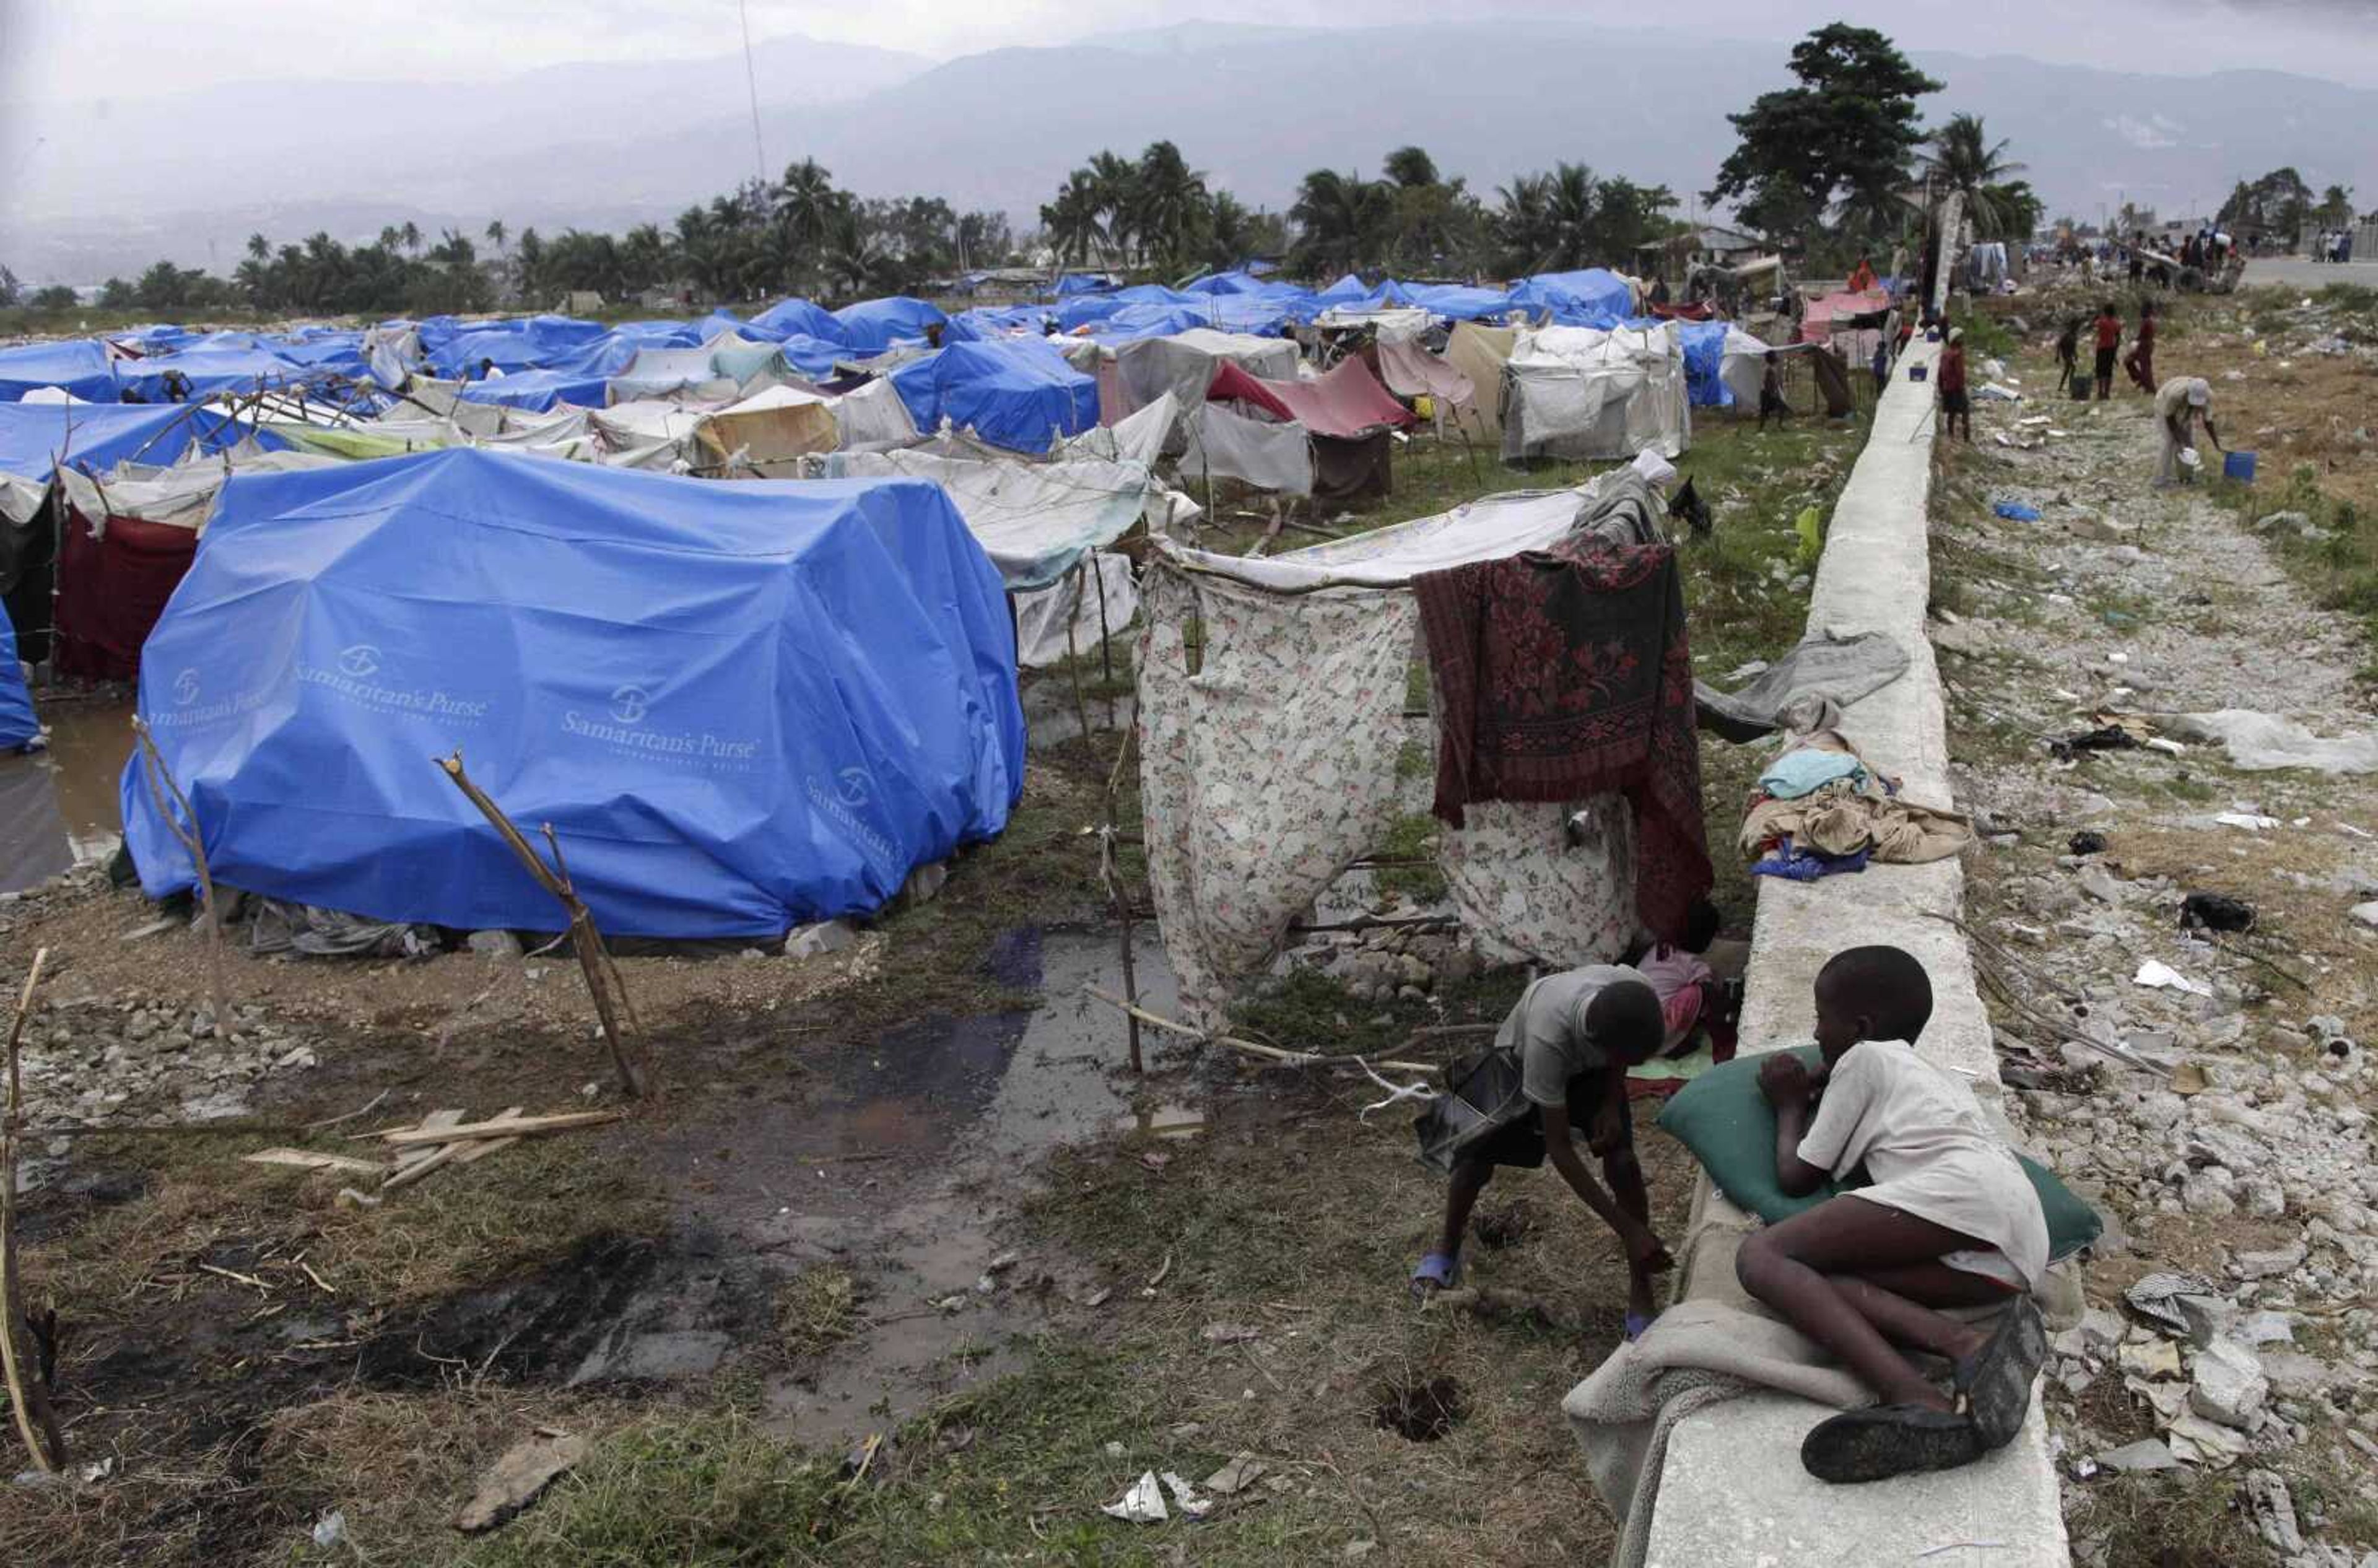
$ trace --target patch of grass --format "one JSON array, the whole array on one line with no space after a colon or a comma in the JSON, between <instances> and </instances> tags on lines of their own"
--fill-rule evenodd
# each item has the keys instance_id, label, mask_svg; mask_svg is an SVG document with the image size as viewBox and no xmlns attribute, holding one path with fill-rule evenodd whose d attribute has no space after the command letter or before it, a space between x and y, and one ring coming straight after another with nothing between
<instances>
[{"instance_id":1,"label":"patch of grass","mask_svg":"<svg viewBox=\"0 0 2378 1568\"><path fill-rule=\"evenodd\" d=\"M2287 511L2301 512L2317 533L2309 539L2296 528L2275 529L2263 534L2285 565L2313 592L2322 606L2360 620L2372 651L2372 663L2360 673L2365 680L2378 681L2378 517L2328 489L2318 467L2300 462L2291 470L2283 487L2273 493L2234 484L2214 485L2209 494L2249 521Z\"/></svg>"},{"instance_id":2,"label":"patch of grass","mask_svg":"<svg viewBox=\"0 0 2378 1568\"><path fill-rule=\"evenodd\" d=\"M779 1342L787 1354L798 1359L815 1357L856 1335L864 1325L859 1308L858 1282L847 1270L832 1264L812 1264L777 1288L775 1316Z\"/></svg>"},{"instance_id":3,"label":"patch of grass","mask_svg":"<svg viewBox=\"0 0 2378 1568\"><path fill-rule=\"evenodd\" d=\"M1424 905L1446 896L1447 883L1434 858L1438 838L1438 824L1434 817L1423 813L1399 817L1378 851L1380 857L1393 859L1420 858L1428 862L1421 866L1380 868L1374 875L1374 887L1383 895L1400 893ZM1408 743L1406 752L1416 748L1416 743ZM1401 777L1403 758L1399 755L1399 773ZM1425 748L1418 748L1425 758Z\"/></svg>"}]
</instances>

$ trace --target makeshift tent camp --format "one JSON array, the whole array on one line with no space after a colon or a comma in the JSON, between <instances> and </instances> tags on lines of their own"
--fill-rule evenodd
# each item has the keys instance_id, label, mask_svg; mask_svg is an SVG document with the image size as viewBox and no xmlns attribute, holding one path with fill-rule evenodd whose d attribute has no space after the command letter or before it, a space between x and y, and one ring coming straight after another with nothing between
<instances>
[{"instance_id":1,"label":"makeshift tent camp","mask_svg":"<svg viewBox=\"0 0 2378 1568\"><path fill-rule=\"evenodd\" d=\"M607 380L604 401L613 403L679 397L698 401L723 401L734 400L739 390L739 380L720 376L712 353L705 348L647 350L640 351L626 366Z\"/></svg>"},{"instance_id":2,"label":"makeshift tent camp","mask_svg":"<svg viewBox=\"0 0 2378 1568\"><path fill-rule=\"evenodd\" d=\"M894 369L889 377L918 430L931 432L946 420L955 426L970 428L983 440L1011 451L1047 452L1059 437L1078 434L1098 423L1097 380L1072 368L1053 348L1039 339L959 342Z\"/></svg>"},{"instance_id":3,"label":"makeshift tent camp","mask_svg":"<svg viewBox=\"0 0 2378 1568\"><path fill-rule=\"evenodd\" d=\"M40 727L24 676L14 628L4 604L0 604L0 752L22 749L40 736Z\"/></svg>"},{"instance_id":4,"label":"makeshift tent camp","mask_svg":"<svg viewBox=\"0 0 2378 1568\"><path fill-rule=\"evenodd\" d=\"M1428 396L1447 414L1464 413L1477 401L1477 389L1470 377L1443 356L1430 352L1416 342L1381 341L1375 351L1382 382L1389 391L1405 400Z\"/></svg>"},{"instance_id":5,"label":"makeshift tent camp","mask_svg":"<svg viewBox=\"0 0 2378 1568\"><path fill-rule=\"evenodd\" d=\"M1304 429L1312 442L1314 497L1327 501L1341 501L1388 494L1392 488L1392 432L1413 424L1415 416L1383 388L1362 359L1351 356L1314 380L1266 380L1258 383L1268 401L1257 405L1283 413ZM1220 396L1223 378L1219 376L1209 398Z\"/></svg>"},{"instance_id":6,"label":"makeshift tent camp","mask_svg":"<svg viewBox=\"0 0 2378 1568\"><path fill-rule=\"evenodd\" d=\"M793 477L793 467L803 455L832 450L840 439L830 399L786 387L775 387L703 417L693 429L701 468L737 477L753 474L773 477Z\"/></svg>"},{"instance_id":7,"label":"makeshift tent camp","mask_svg":"<svg viewBox=\"0 0 2378 1568\"><path fill-rule=\"evenodd\" d=\"M218 883L380 919L463 928L554 928L557 908L429 759L462 747L474 779L522 823L554 825L578 890L607 933L669 938L769 937L798 922L878 908L919 866L1000 831L1020 792L1025 757L1011 628L997 574L940 490L911 481L726 484L455 449L291 475L238 476L226 485L194 565L145 649L138 708L189 797ZM153 808L135 762L122 781L126 843L152 897L189 887L194 872Z\"/></svg>"},{"instance_id":8,"label":"makeshift tent camp","mask_svg":"<svg viewBox=\"0 0 2378 1568\"><path fill-rule=\"evenodd\" d=\"M1101 415L1110 423L1127 416L1171 393L1181 407L1192 409L1206 399L1218 365L1228 363L1258 378L1295 379L1301 360L1296 343L1285 340L1194 329L1173 336L1143 339L1118 345L1112 352L1115 398L1102 401Z\"/></svg>"},{"instance_id":9,"label":"makeshift tent camp","mask_svg":"<svg viewBox=\"0 0 2378 1568\"><path fill-rule=\"evenodd\" d=\"M113 361L104 346L92 340L75 340L0 349L0 402L15 402L30 391L54 386L87 402L114 402L120 395Z\"/></svg>"},{"instance_id":10,"label":"makeshift tent camp","mask_svg":"<svg viewBox=\"0 0 2378 1568\"><path fill-rule=\"evenodd\" d=\"M946 490L1011 592L1048 587L1075 569L1087 552L1118 540L1154 508L1160 518L1169 511L1164 489L1140 462L1084 459L1041 463L952 458L921 451L836 453L823 459L823 473L833 478L902 476L931 481Z\"/></svg>"},{"instance_id":11,"label":"makeshift tent camp","mask_svg":"<svg viewBox=\"0 0 2378 1568\"><path fill-rule=\"evenodd\" d=\"M1651 449L1670 459L1680 455L1689 443L1689 401L1677 327L1673 323L1639 328L1598 329L1557 326L1519 331L1506 373L1502 455L1507 461L1543 456L1568 459L1618 459Z\"/></svg>"},{"instance_id":12,"label":"makeshift tent camp","mask_svg":"<svg viewBox=\"0 0 2378 1568\"><path fill-rule=\"evenodd\" d=\"M1522 307L1538 316L1549 315L1551 322L1571 325L1604 326L1634 314L1635 289L1626 278L1602 268L1566 272L1537 274L1514 286L1508 294L1508 305Z\"/></svg>"},{"instance_id":13,"label":"makeshift tent camp","mask_svg":"<svg viewBox=\"0 0 2378 1568\"><path fill-rule=\"evenodd\" d=\"M945 314L929 303L907 296L894 296L854 304L832 314L843 341L859 354L879 353L903 341L925 341L929 329L941 327L948 321Z\"/></svg>"}]
</instances>

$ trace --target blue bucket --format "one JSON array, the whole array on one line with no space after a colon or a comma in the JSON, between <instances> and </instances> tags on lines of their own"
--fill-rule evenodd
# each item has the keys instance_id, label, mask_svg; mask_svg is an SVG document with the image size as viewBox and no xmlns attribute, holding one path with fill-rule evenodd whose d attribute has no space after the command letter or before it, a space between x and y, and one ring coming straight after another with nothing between
<instances>
[{"instance_id":1,"label":"blue bucket","mask_svg":"<svg viewBox=\"0 0 2378 1568\"><path fill-rule=\"evenodd\" d=\"M2250 451L2230 451L2225 454L2224 478L2250 485L2254 481L2256 470L2256 453Z\"/></svg>"},{"instance_id":2,"label":"blue bucket","mask_svg":"<svg viewBox=\"0 0 2378 1568\"><path fill-rule=\"evenodd\" d=\"M1926 382L1928 378L1928 366L1922 364L1914 364L1909 366L1908 377L1911 382Z\"/></svg>"}]
</instances>

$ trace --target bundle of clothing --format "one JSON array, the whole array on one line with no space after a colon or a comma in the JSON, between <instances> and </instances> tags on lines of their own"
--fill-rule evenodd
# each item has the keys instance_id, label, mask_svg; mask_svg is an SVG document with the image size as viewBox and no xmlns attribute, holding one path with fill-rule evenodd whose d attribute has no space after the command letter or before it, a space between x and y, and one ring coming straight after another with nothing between
<instances>
[{"instance_id":1,"label":"bundle of clothing","mask_svg":"<svg viewBox=\"0 0 2378 1568\"><path fill-rule=\"evenodd\" d=\"M1703 818L1691 664L1676 551L1665 543L1624 543L1583 531L1543 550L1418 576L1413 581L1433 674L1439 738L1434 813L1455 829L1465 825L1465 808L1477 801L1575 802L1605 793L1624 796L1632 810L1636 844L1636 907L1644 928L1665 940L1681 936L1686 915L1713 881ZM1647 511L1640 524L1656 538L1656 516Z\"/></svg>"},{"instance_id":2,"label":"bundle of clothing","mask_svg":"<svg viewBox=\"0 0 2378 1568\"><path fill-rule=\"evenodd\" d=\"M1739 836L1742 851L1752 862L1752 874L1806 881L1864 869L1870 861L1916 865L1954 856L1974 840L1970 823L1964 816L1905 800L1897 782L1874 769L1837 730L1805 735L1761 774Z\"/></svg>"}]
</instances>

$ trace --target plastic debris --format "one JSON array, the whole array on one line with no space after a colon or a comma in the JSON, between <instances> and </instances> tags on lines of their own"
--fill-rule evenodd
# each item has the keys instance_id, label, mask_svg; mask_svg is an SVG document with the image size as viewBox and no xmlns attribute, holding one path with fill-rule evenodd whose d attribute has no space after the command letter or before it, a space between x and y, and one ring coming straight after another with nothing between
<instances>
[{"instance_id":1,"label":"plastic debris","mask_svg":"<svg viewBox=\"0 0 2378 1568\"><path fill-rule=\"evenodd\" d=\"M2036 508L2022 503L2008 501L2000 501L1993 504L1993 512L1999 518L2010 521L2037 521L2042 515Z\"/></svg>"},{"instance_id":2,"label":"plastic debris","mask_svg":"<svg viewBox=\"0 0 2378 1568\"><path fill-rule=\"evenodd\" d=\"M1269 1467L1265 1462L1245 1452L1241 1452L1203 1482L1205 1490L1225 1496L1231 1496L1252 1486Z\"/></svg>"},{"instance_id":3,"label":"plastic debris","mask_svg":"<svg viewBox=\"0 0 2378 1568\"><path fill-rule=\"evenodd\" d=\"M1213 1507L1212 1501L1199 1498L1190 1484L1173 1471L1162 1472L1161 1480L1171 1494L1174 1502L1184 1515L1193 1519L1204 1517Z\"/></svg>"},{"instance_id":4,"label":"plastic debris","mask_svg":"<svg viewBox=\"0 0 2378 1568\"><path fill-rule=\"evenodd\" d=\"M2214 995L2212 987L2204 983L2190 979L2158 960L2150 959L2143 963L2134 977L2134 984L2149 988L2180 990L2191 994L2208 998Z\"/></svg>"},{"instance_id":5,"label":"plastic debris","mask_svg":"<svg viewBox=\"0 0 2378 1568\"><path fill-rule=\"evenodd\" d=\"M2094 831L2084 830L2073 833L2068 841L2068 851L2078 857L2103 853L2108 845L2105 834Z\"/></svg>"},{"instance_id":6,"label":"plastic debris","mask_svg":"<svg viewBox=\"0 0 2378 1568\"><path fill-rule=\"evenodd\" d=\"M311 1528L311 1538L316 1548L327 1550L338 1544L346 1538L347 1525L342 1510L334 1509L317 1521Z\"/></svg>"},{"instance_id":7,"label":"plastic debris","mask_svg":"<svg viewBox=\"0 0 2378 1568\"><path fill-rule=\"evenodd\" d=\"M1135 1524L1157 1524L1165 1522L1169 1516L1158 1478L1153 1471L1144 1473L1116 1502L1102 1506L1101 1513Z\"/></svg>"},{"instance_id":8,"label":"plastic debris","mask_svg":"<svg viewBox=\"0 0 2378 1568\"><path fill-rule=\"evenodd\" d=\"M2213 820L2219 824L2256 832L2277 828L2280 824L2276 818L2252 813L2233 811L2216 814Z\"/></svg>"},{"instance_id":9,"label":"plastic debris","mask_svg":"<svg viewBox=\"0 0 2378 1568\"><path fill-rule=\"evenodd\" d=\"M2182 928L2242 933L2255 925L2256 912L2252 906L2242 900L2221 894L2206 892L2191 892L2184 900L2179 916Z\"/></svg>"}]
</instances>

